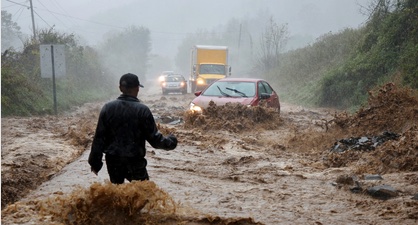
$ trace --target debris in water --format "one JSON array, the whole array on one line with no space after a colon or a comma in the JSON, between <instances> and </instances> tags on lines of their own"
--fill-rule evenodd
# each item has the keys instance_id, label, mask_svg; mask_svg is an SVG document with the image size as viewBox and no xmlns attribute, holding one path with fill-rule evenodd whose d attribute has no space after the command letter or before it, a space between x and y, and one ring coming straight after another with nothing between
<instances>
[{"instance_id":1,"label":"debris in water","mask_svg":"<svg viewBox=\"0 0 418 225\"><path fill-rule=\"evenodd\" d=\"M383 180L382 176L378 174L366 174L368 175L364 175L364 180Z\"/></svg>"},{"instance_id":2,"label":"debris in water","mask_svg":"<svg viewBox=\"0 0 418 225\"><path fill-rule=\"evenodd\" d=\"M362 137L343 139L340 140L334 144L330 151L335 152L343 152L349 150L369 151L374 150L379 145L380 145L389 140L396 140L401 136L393 132L385 131L382 135L370 137Z\"/></svg>"},{"instance_id":3,"label":"debris in water","mask_svg":"<svg viewBox=\"0 0 418 225\"><path fill-rule=\"evenodd\" d=\"M395 197L398 195L397 191L392 187L388 185L378 185L380 186L375 186L367 189L367 191L371 196L379 199L386 200L390 198Z\"/></svg>"}]
</instances>

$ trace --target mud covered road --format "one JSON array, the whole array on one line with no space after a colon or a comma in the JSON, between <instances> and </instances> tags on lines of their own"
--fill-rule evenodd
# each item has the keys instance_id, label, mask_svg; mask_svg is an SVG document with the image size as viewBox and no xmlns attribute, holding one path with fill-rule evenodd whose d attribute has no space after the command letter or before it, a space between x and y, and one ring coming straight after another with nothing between
<instances>
[{"instance_id":1,"label":"mud covered road","mask_svg":"<svg viewBox=\"0 0 418 225\"><path fill-rule=\"evenodd\" d=\"M127 183L118 186L109 184L106 167L102 169L97 176L90 172L87 159L99 111L103 103L90 103L64 115L26 118L2 118L2 224L397 224L416 224L418 220L418 100L408 92L389 85L385 86L370 98L369 105L354 115L322 109L310 109L283 103L281 115L262 108L250 110L237 106L212 108L214 116L197 116L186 112L188 104L194 96L177 94L161 95L160 90L150 83L140 91L139 98L151 108L163 134L174 133L179 139L179 146L174 151L163 151L147 146L148 169L151 181ZM345 138L377 135L389 130L399 135L397 139L388 141L369 151L350 150L342 152L331 151L337 141ZM381 185L391 186L393 192L378 196L372 196L368 188ZM365 179L369 175L379 175L382 179Z\"/></svg>"}]
</instances>

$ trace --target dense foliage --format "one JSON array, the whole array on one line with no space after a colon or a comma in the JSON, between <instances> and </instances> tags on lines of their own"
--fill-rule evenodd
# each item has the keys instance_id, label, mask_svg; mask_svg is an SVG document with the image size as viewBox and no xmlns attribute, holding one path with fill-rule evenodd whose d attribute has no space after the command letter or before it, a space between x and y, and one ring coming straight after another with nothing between
<instances>
[{"instance_id":1,"label":"dense foliage","mask_svg":"<svg viewBox=\"0 0 418 225\"><path fill-rule=\"evenodd\" d=\"M280 63L277 67L266 74L266 78L272 82L282 98L288 101L297 101L298 103L311 104L316 101L317 97L314 93L320 92L318 84L329 69L342 64L348 59L352 51L353 47L361 36L361 31L350 29L346 29L336 34L328 33L317 39L316 42L308 46L288 52L282 55Z\"/></svg>"},{"instance_id":2,"label":"dense foliage","mask_svg":"<svg viewBox=\"0 0 418 225\"><path fill-rule=\"evenodd\" d=\"M359 29L346 29L336 34L327 34L318 39L315 43L303 48L285 53L281 58L280 64L273 70L266 74L267 78L273 81L284 99L288 101L292 101L320 106L335 107L347 109L355 109L362 105L367 99L368 92L384 83L391 81L414 88L418 90L418 2L413 0L376 0L370 13L370 17L365 26Z\"/></svg>"},{"instance_id":3,"label":"dense foliage","mask_svg":"<svg viewBox=\"0 0 418 225\"><path fill-rule=\"evenodd\" d=\"M88 102L100 100L106 98L111 94L117 91L114 84L116 82L109 76L105 76L100 63L96 51L91 48L78 45L74 35L63 34L50 30L42 30L37 32L38 41L28 40L24 45L24 50L21 52L16 52L12 50L5 51L2 56L1 79L1 100L2 116L7 116L14 115L23 116L45 114L50 114L54 113L54 107L52 78L41 78L40 59L40 44L60 44L65 45L66 71L66 77L61 77L56 79L56 90L57 108L59 112L66 110L73 106Z\"/></svg>"},{"instance_id":4,"label":"dense foliage","mask_svg":"<svg viewBox=\"0 0 418 225\"><path fill-rule=\"evenodd\" d=\"M351 105L358 105L364 102L367 92L375 87L375 86L394 79L394 76L401 76L401 82L413 88L418 89L418 2L413 0L404 0L393 6L389 6L390 1L379 1L369 21L364 30L364 34L357 46L355 54L343 65L328 73L323 80L319 101L319 105L332 106L347 107Z\"/></svg>"},{"instance_id":5,"label":"dense foliage","mask_svg":"<svg viewBox=\"0 0 418 225\"><path fill-rule=\"evenodd\" d=\"M22 34L20 30L21 29L16 22L12 21L12 14L11 14L4 10L1 10L1 48L3 53L5 50L18 45L21 44L20 39L22 38Z\"/></svg>"}]
</instances>

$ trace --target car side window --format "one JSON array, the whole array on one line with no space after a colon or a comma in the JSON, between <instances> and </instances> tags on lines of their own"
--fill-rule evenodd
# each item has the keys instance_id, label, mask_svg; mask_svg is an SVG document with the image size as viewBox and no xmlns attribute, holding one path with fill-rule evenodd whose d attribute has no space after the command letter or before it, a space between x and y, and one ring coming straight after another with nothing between
<instances>
[{"instance_id":1,"label":"car side window","mask_svg":"<svg viewBox=\"0 0 418 225\"><path fill-rule=\"evenodd\" d=\"M259 83L262 83L265 88L266 92L264 93L271 94L272 94L273 90L269 84L263 81Z\"/></svg>"},{"instance_id":2,"label":"car side window","mask_svg":"<svg viewBox=\"0 0 418 225\"><path fill-rule=\"evenodd\" d=\"M262 83L263 82L259 82L258 85L258 96L259 96L263 93L267 93L267 91L265 87Z\"/></svg>"}]
</instances>

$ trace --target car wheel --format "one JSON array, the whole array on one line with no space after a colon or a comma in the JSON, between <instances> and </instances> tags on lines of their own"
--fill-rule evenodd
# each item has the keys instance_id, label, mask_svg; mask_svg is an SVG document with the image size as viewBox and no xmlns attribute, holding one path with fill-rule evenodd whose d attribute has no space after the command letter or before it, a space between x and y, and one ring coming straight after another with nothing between
<instances>
[{"instance_id":1,"label":"car wheel","mask_svg":"<svg viewBox=\"0 0 418 225\"><path fill-rule=\"evenodd\" d=\"M168 93L164 90L162 90L162 94L165 95Z\"/></svg>"}]
</instances>

